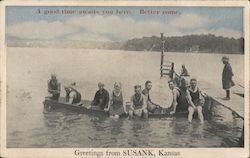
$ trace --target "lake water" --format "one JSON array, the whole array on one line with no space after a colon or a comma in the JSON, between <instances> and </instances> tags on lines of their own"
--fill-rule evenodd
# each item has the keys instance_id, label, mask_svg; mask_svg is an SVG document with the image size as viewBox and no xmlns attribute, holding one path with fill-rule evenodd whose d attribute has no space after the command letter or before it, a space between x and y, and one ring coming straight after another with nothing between
<instances>
[{"instance_id":1,"label":"lake water","mask_svg":"<svg viewBox=\"0 0 250 158\"><path fill-rule=\"evenodd\" d=\"M109 50L56 49L42 48L7 48L7 82L8 86L7 105L7 147L21 147L100 147L230 147L239 147L238 140L241 134L243 120L232 117L231 112L218 105L215 108L214 117L201 125L198 120L194 120L192 124L188 124L186 118L172 118L141 120L136 120L103 118L74 113L67 111L45 112L43 108L43 103L44 98L47 94L47 82L52 72L56 73L59 80L63 86L76 82L78 88L82 95L83 99L92 100L97 88L97 83L101 81L105 83L105 88L110 92L115 81L121 82L124 99L127 102L133 93L133 86L136 84L144 85L146 80L151 80L153 84L151 95L151 99L165 107L170 106L171 101L171 97L166 78L160 78L160 54L157 52L140 52ZM205 80L216 86L221 86L221 74L223 66L221 62L222 55L173 53L166 53L166 58L171 61L175 62L177 68L184 63L193 76L198 76L200 80ZM240 55L229 55L235 74L234 79L238 84L243 84L244 74L244 56Z\"/></svg>"}]
</instances>

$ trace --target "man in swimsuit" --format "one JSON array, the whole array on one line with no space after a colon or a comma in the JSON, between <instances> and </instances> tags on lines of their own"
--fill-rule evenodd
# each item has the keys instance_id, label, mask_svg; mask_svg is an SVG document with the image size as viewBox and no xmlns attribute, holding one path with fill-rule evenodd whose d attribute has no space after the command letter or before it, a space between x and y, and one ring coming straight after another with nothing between
<instances>
[{"instance_id":1,"label":"man in swimsuit","mask_svg":"<svg viewBox=\"0 0 250 158\"><path fill-rule=\"evenodd\" d=\"M189 103L193 104L192 103L191 101L190 103L191 97L189 93L189 92L185 86L186 86L184 83L182 88L180 88L176 87L176 86L173 80L168 81L169 87L172 91L172 97L173 95L172 103L170 107L171 111L170 112L171 115L176 113L177 112L185 112L189 109L188 108Z\"/></svg>"},{"instance_id":2,"label":"man in swimsuit","mask_svg":"<svg viewBox=\"0 0 250 158\"><path fill-rule=\"evenodd\" d=\"M99 89L96 93L94 97L94 99L91 105L93 106L91 107L99 110L103 110L108 108L109 98L109 94L107 90L105 89L104 88L104 84L100 82L98 84Z\"/></svg>"},{"instance_id":3,"label":"man in swimsuit","mask_svg":"<svg viewBox=\"0 0 250 158\"><path fill-rule=\"evenodd\" d=\"M72 104L80 103L81 101L81 95L76 89L76 84L75 82L70 85L71 86L65 87L66 95L66 99L67 103Z\"/></svg>"},{"instance_id":4,"label":"man in swimsuit","mask_svg":"<svg viewBox=\"0 0 250 158\"><path fill-rule=\"evenodd\" d=\"M131 100L131 110L129 110L129 117L132 118L133 116L137 116L141 117L143 116L144 118L148 118L147 104L146 100L147 101L146 97L141 93L141 86L139 85L135 85L134 87L135 93L136 94L132 95Z\"/></svg>"},{"instance_id":5,"label":"man in swimsuit","mask_svg":"<svg viewBox=\"0 0 250 158\"><path fill-rule=\"evenodd\" d=\"M142 92L142 94L146 97L147 101L147 108L148 112L154 113L154 111L158 108L160 108L160 106L152 102L150 97L150 93L149 93L152 87L152 82L150 81L146 81L145 84L145 88Z\"/></svg>"},{"instance_id":6,"label":"man in swimsuit","mask_svg":"<svg viewBox=\"0 0 250 158\"><path fill-rule=\"evenodd\" d=\"M191 98L191 102L193 103L189 105L188 110L189 112L188 116L188 120L191 124L192 121L194 112L196 111L198 112L198 116L202 124L203 124L204 120L203 114L202 112L202 108L205 102L205 100L201 92L197 86L197 80L193 78L190 81L190 86L189 91ZM192 106L193 105L195 106Z\"/></svg>"}]
</instances>

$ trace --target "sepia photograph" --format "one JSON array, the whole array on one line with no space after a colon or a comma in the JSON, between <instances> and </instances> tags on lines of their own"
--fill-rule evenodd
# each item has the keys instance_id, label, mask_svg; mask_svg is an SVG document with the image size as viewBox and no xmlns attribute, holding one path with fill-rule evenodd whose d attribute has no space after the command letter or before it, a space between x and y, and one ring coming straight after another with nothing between
<instances>
[{"instance_id":1,"label":"sepia photograph","mask_svg":"<svg viewBox=\"0 0 250 158\"><path fill-rule=\"evenodd\" d=\"M1 103L6 112L6 149L48 149L78 148L72 151L72 157L144 157L186 157L180 153L182 148L194 149L205 148L211 149L215 148L228 151L235 149L244 150L249 142L247 132L249 127L246 123L249 105L249 84L249 61L245 59L249 54L246 44L248 40L245 21L246 7L242 6L212 6L144 5L88 5L4 5L4 38L4 51L0 56L5 58L5 68L6 72L5 77L1 77L1 98L6 101ZM103 152L98 152L93 149L110 149ZM178 149L173 151L163 150L154 150L159 148L166 149ZM206 153L212 157L216 157L216 153ZM112 153L112 148L123 149Z\"/></svg>"}]
</instances>

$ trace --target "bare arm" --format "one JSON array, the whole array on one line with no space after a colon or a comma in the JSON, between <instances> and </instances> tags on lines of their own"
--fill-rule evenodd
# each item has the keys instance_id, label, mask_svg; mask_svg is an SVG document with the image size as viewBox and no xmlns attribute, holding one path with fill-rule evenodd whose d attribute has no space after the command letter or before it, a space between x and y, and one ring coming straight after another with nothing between
<instances>
[{"instance_id":1,"label":"bare arm","mask_svg":"<svg viewBox=\"0 0 250 158\"><path fill-rule=\"evenodd\" d=\"M189 91L187 90L186 92L187 96L186 96L189 104L195 108L196 108L194 104L190 95Z\"/></svg>"},{"instance_id":2,"label":"bare arm","mask_svg":"<svg viewBox=\"0 0 250 158\"><path fill-rule=\"evenodd\" d=\"M133 97L132 95L131 100L131 107L129 107L133 110L134 110Z\"/></svg>"},{"instance_id":3,"label":"bare arm","mask_svg":"<svg viewBox=\"0 0 250 158\"><path fill-rule=\"evenodd\" d=\"M199 95L201 106L203 106L205 102L205 100L204 96L203 96L201 91L199 89Z\"/></svg>"},{"instance_id":4,"label":"bare arm","mask_svg":"<svg viewBox=\"0 0 250 158\"><path fill-rule=\"evenodd\" d=\"M110 109L110 107L113 103L113 96L114 95L110 94L110 101L108 105L107 109Z\"/></svg>"},{"instance_id":5,"label":"bare arm","mask_svg":"<svg viewBox=\"0 0 250 158\"><path fill-rule=\"evenodd\" d=\"M71 104L73 103L74 98L76 94L75 92L71 92L69 95L69 99L68 103Z\"/></svg>"},{"instance_id":6,"label":"bare arm","mask_svg":"<svg viewBox=\"0 0 250 158\"><path fill-rule=\"evenodd\" d=\"M177 112L176 111L177 101L178 91L177 90L173 90L172 93L173 99L172 97L173 101L172 99L172 105L174 109L173 108L173 113Z\"/></svg>"},{"instance_id":7,"label":"bare arm","mask_svg":"<svg viewBox=\"0 0 250 158\"><path fill-rule=\"evenodd\" d=\"M148 100L146 96L142 94L143 101L143 105L142 109L147 109L147 102Z\"/></svg>"}]
</instances>

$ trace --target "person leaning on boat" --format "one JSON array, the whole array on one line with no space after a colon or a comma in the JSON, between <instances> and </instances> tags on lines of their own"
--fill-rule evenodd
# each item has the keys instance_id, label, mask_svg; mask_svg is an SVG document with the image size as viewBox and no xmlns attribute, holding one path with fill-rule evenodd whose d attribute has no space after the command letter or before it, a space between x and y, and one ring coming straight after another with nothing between
<instances>
[{"instance_id":1,"label":"person leaning on boat","mask_svg":"<svg viewBox=\"0 0 250 158\"><path fill-rule=\"evenodd\" d=\"M148 118L147 104L147 100L145 96L141 93L141 86L139 85L135 85L134 87L135 93L136 94L132 95L131 100L131 109L129 111L129 118L132 118L134 116L142 117L143 116L144 118Z\"/></svg>"},{"instance_id":2,"label":"person leaning on boat","mask_svg":"<svg viewBox=\"0 0 250 158\"><path fill-rule=\"evenodd\" d=\"M177 112L187 112L189 104L192 104L190 105L194 106L191 100L191 97L187 87L186 81L183 79L181 79L180 87L178 87L176 86L174 81L172 80L168 81L169 87L172 91L172 97L173 97L171 106L170 107L170 114L175 114Z\"/></svg>"},{"instance_id":3,"label":"person leaning on boat","mask_svg":"<svg viewBox=\"0 0 250 158\"><path fill-rule=\"evenodd\" d=\"M108 109L107 109L109 112L110 117L118 118L123 114L125 113L123 103L123 97L121 89L121 83L115 82L114 86L114 90L113 90L111 95L110 96L110 103Z\"/></svg>"},{"instance_id":4,"label":"person leaning on boat","mask_svg":"<svg viewBox=\"0 0 250 158\"><path fill-rule=\"evenodd\" d=\"M197 111L199 119L200 119L201 123L205 122L204 121L202 110L202 108L205 102L205 100L200 90L197 86L197 80L194 78L193 77L190 81L190 84L189 91L191 98L191 102L193 103L189 104L188 111L189 112L188 116L188 120L191 124L192 121L194 112ZM192 106L193 105L195 106Z\"/></svg>"},{"instance_id":5,"label":"person leaning on boat","mask_svg":"<svg viewBox=\"0 0 250 158\"><path fill-rule=\"evenodd\" d=\"M93 106L90 108L100 110L105 110L103 109L108 110L105 108L108 108L109 98L109 94L107 90L105 89L104 88L104 84L100 82L98 84L99 89L96 93L94 97L94 99L91 104Z\"/></svg>"},{"instance_id":6,"label":"person leaning on boat","mask_svg":"<svg viewBox=\"0 0 250 158\"><path fill-rule=\"evenodd\" d=\"M51 74L51 78L48 82L48 92L52 95L51 99L56 100L58 100L60 96L61 85L58 81L55 74Z\"/></svg>"},{"instance_id":7,"label":"person leaning on boat","mask_svg":"<svg viewBox=\"0 0 250 158\"><path fill-rule=\"evenodd\" d=\"M154 111L158 108L160 108L160 106L152 102L151 100L149 91L151 90L152 86L152 82L150 81L146 81L145 84L145 88L142 92L142 94L146 97L147 101L146 100L147 104L147 108L148 112L154 113Z\"/></svg>"},{"instance_id":8,"label":"person leaning on boat","mask_svg":"<svg viewBox=\"0 0 250 158\"><path fill-rule=\"evenodd\" d=\"M81 95L76 89L76 83L73 83L69 86L65 87L66 97L66 102L70 104L73 104L81 102Z\"/></svg>"}]
</instances>

